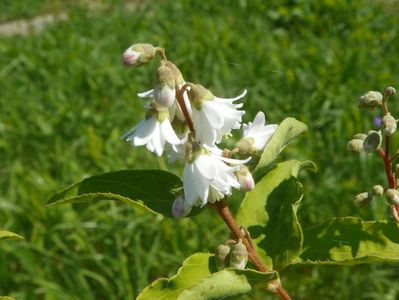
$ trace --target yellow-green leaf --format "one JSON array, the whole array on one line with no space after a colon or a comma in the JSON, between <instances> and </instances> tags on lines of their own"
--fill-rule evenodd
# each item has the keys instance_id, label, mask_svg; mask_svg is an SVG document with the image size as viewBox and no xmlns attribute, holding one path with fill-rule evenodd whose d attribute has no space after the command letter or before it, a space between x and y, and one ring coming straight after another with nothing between
<instances>
[{"instance_id":1,"label":"yellow-green leaf","mask_svg":"<svg viewBox=\"0 0 399 300\"><path fill-rule=\"evenodd\" d=\"M23 237L15 233L8 231L0 230L0 242L5 240L14 239L19 240L23 240Z\"/></svg>"},{"instance_id":2,"label":"yellow-green leaf","mask_svg":"<svg viewBox=\"0 0 399 300\"><path fill-rule=\"evenodd\" d=\"M296 213L302 196L302 185L298 182L296 177L301 169L306 168L315 168L311 162L303 162L292 160L278 164L271 170L256 184L255 189L247 193L243 201L237 214L237 220L238 224L246 227L250 233L259 254L266 265L271 269L280 270L289 264L300 254L302 249L303 235Z\"/></svg>"},{"instance_id":3,"label":"yellow-green leaf","mask_svg":"<svg viewBox=\"0 0 399 300\"><path fill-rule=\"evenodd\" d=\"M381 262L399 262L399 225L395 223L386 221L363 221L354 217L345 217L341 218L335 218L315 226L310 227L304 230L304 239L303 252L298 260L299 263L322 264L331 264L350 265L362 263Z\"/></svg>"},{"instance_id":4,"label":"yellow-green leaf","mask_svg":"<svg viewBox=\"0 0 399 300\"><path fill-rule=\"evenodd\" d=\"M266 146L256 167L254 172L258 172L265 168L276 159L281 151L294 139L298 136L307 131L307 126L303 123L299 121L294 118L286 118L281 122L273 135L271 139Z\"/></svg>"},{"instance_id":5,"label":"yellow-green leaf","mask_svg":"<svg viewBox=\"0 0 399 300\"><path fill-rule=\"evenodd\" d=\"M244 270L240 270L228 268L217 272L216 269L213 255L208 253L196 253L185 260L182 267L178 270L177 274L169 279L164 278L157 280L150 285L146 287L138 297L137 300L151 300L155 299L170 300L191 300L222 299L231 296L239 295L250 292L255 284L263 283L265 287L268 282L277 278L277 274L274 272L263 273L248 269Z\"/></svg>"}]
</instances>

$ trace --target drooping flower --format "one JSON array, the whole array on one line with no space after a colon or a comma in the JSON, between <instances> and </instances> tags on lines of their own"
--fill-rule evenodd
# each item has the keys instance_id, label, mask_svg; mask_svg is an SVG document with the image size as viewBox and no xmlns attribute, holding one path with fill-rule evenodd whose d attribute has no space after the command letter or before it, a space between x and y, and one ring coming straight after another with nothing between
<instances>
[{"instance_id":1,"label":"drooping flower","mask_svg":"<svg viewBox=\"0 0 399 300\"><path fill-rule=\"evenodd\" d=\"M156 48L150 44L140 43L133 45L126 49L122 56L124 64L131 67L137 67L147 63L152 60L155 56L156 52Z\"/></svg>"},{"instance_id":2,"label":"drooping flower","mask_svg":"<svg viewBox=\"0 0 399 300\"><path fill-rule=\"evenodd\" d=\"M169 114L167 110L163 110L159 111L153 108L148 111L148 112L144 120L143 120L136 126L132 128L126 133L121 138L130 142L132 146L137 146L146 145L147 149L151 152L155 152L159 156L163 155L165 144L166 142L172 145L177 145L181 143L181 142L174 131L171 125L169 118Z\"/></svg>"},{"instance_id":3,"label":"drooping flower","mask_svg":"<svg viewBox=\"0 0 399 300\"><path fill-rule=\"evenodd\" d=\"M237 109L243 105L232 103L246 95L246 89L240 96L233 98L220 98L215 96L201 85L196 84L191 86L191 88L188 94L192 104L192 111L191 115L195 131L195 137L196 141L212 146L213 144L221 142L223 136L229 133L232 129L236 129L240 128L241 119L245 112Z\"/></svg>"},{"instance_id":4,"label":"drooping flower","mask_svg":"<svg viewBox=\"0 0 399 300\"><path fill-rule=\"evenodd\" d=\"M176 93L175 86L172 86L172 81L180 89L185 83L185 82L179 69L172 62L168 61L162 66L158 69L155 82L155 88L141 93L136 94L141 98L147 98L154 99L156 103L162 107L168 107L171 121L173 120L175 115L181 120L185 120L181 109L176 100ZM186 92L183 95L184 103L190 115L191 113L191 105Z\"/></svg>"},{"instance_id":5,"label":"drooping flower","mask_svg":"<svg viewBox=\"0 0 399 300\"><path fill-rule=\"evenodd\" d=\"M263 112L258 112L253 122L249 122L248 124L243 124L243 136L240 140L235 146L240 149L240 154L251 154L257 151L261 151L267 144L274 133L278 126L277 124L265 125L265 116Z\"/></svg>"},{"instance_id":6,"label":"drooping flower","mask_svg":"<svg viewBox=\"0 0 399 300\"><path fill-rule=\"evenodd\" d=\"M234 173L239 170L240 166L231 166L226 163L237 165L245 163L249 160L239 160L223 157L214 153L196 144L194 144L195 149L189 153L184 169L183 176L184 197L187 204L191 206L199 204L203 207L207 202L213 203L221 199L226 195L230 195L232 188L240 189L240 185Z\"/></svg>"}]
</instances>

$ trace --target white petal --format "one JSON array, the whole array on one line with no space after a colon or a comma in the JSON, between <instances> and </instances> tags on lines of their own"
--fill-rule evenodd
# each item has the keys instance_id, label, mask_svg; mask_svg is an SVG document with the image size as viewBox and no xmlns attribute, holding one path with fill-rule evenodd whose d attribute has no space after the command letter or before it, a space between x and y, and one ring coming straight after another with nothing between
<instances>
[{"instance_id":1,"label":"white petal","mask_svg":"<svg viewBox=\"0 0 399 300\"><path fill-rule=\"evenodd\" d=\"M208 155L200 155L194 162L195 166L199 169L198 170L203 177L208 180L213 180L216 174L216 170L214 165L212 163L211 157Z\"/></svg>"},{"instance_id":2,"label":"white petal","mask_svg":"<svg viewBox=\"0 0 399 300\"><path fill-rule=\"evenodd\" d=\"M155 149L155 154L156 152L157 156L161 156L163 152L164 141L161 134L161 130L160 126L161 126L159 122L157 122L156 128L154 131L153 137L152 139L153 145Z\"/></svg>"},{"instance_id":3,"label":"white petal","mask_svg":"<svg viewBox=\"0 0 399 300\"><path fill-rule=\"evenodd\" d=\"M163 136L166 140L169 143L173 145L177 145L181 143L181 141L177 136L172 127L169 120L167 119L165 119L161 124L161 132Z\"/></svg>"},{"instance_id":4,"label":"white petal","mask_svg":"<svg viewBox=\"0 0 399 300\"><path fill-rule=\"evenodd\" d=\"M144 145L145 144L150 140L151 140L153 134L156 128L157 122L156 118L154 117L147 120L142 121L139 125L136 131L132 136L127 138L127 140L133 140L133 144L136 146Z\"/></svg>"},{"instance_id":5,"label":"white petal","mask_svg":"<svg viewBox=\"0 0 399 300\"><path fill-rule=\"evenodd\" d=\"M219 110L220 106L218 103L214 103L211 101L204 101L202 104L202 110L210 124L211 124L213 128L218 129L222 127L224 122L223 117L223 112Z\"/></svg>"},{"instance_id":6,"label":"white petal","mask_svg":"<svg viewBox=\"0 0 399 300\"><path fill-rule=\"evenodd\" d=\"M226 98L214 97L218 99L219 99L223 101L228 101L230 102L238 100L242 98L247 94L247 90L244 90L243 93L236 97L232 98Z\"/></svg>"},{"instance_id":7,"label":"white petal","mask_svg":"<svg viewBox=\"0 0 399 300\"><path fill-rule=\"evenodd\" d=\"M153 89L140 93L138 93L137 96L141 98L153 98L154 96L154 90Z\"/></svg>"}]
</instances>

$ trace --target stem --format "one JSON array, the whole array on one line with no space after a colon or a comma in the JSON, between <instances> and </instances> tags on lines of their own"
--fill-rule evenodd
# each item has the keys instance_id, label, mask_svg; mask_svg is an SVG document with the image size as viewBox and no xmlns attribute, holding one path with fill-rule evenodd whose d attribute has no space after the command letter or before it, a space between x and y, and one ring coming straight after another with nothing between
<instances>
[{"instance_id":1,"label":"stem","mask_svg":"<svg viewBox=\"0 0 399 300\"><path fill-rule=\"evenodd\" d=\"M385 170L389 185L389 188L395 188L395 181L392 170L390 154L390 138L389 136L385 136L385 153L384 158L383 156L384 162Z\"/></svg>"},{"instance_id":2,"label":"stem","mask_svg":"<svg viewBox=\"0 0 399 300\"><path fill-rule=\"evenodd\" d=\"M192 133L196 133L195 132L192 120L185 104L184 97L184 93L189 85L190 84L184 84L180 89L178 85L175 86L176 94L176 98L189 128Z\"/></svg>"},{"instance_id":3,"label":"stem","mask_svg":"<svg viewBox=\"0 0 399 300\"><path fill-rule=\"evenodd\" d=\"M161 47L156 47L155 49L157 54L158 53L160 55L161 59L165 61L166 63L167 59L165 51L165 49Z\"/></svg>"},{"instance_id":4,"label":"stem","mask_svg":"<svg viewBox=\"0 0 399 300\"><path fill-rule=\"evenodd\" d=\"M256 266L259 271L264 272L268 272L267 267L263 264L255 250L253 246L252 242L248 236L244 236L242 232L236 222L225 200L221 200L216 202L214 206L216 207L218 213L234 235L235 235L237 239L241 239L243 243L246 247L248 252L248 256L251 262ZM281 285L280 283L276 282L273 283L277 285L276 292L280 299L285 300L291 300L291 298Z\"/></svg>"}]
</instances>

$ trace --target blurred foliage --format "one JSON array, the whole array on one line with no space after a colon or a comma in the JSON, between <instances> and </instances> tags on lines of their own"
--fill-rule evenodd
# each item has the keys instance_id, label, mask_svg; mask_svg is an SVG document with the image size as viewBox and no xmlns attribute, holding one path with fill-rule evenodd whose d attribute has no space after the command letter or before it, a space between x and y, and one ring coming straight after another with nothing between
<instances>
[{"instance_id":1,"label":"blurred foliage","mask_svg":"<svg viewBox=\"0 0 399 300\"><path fill-rule=\"evenodd\" d=\"M181 69L186 79L210 87L217 96L234 96L245 88L249 91L245 105L248 110L245 120L250 120L259 109L265 111L268 122L277 123L289 115L309 125L309 132L299 141L286 149L281 158L312 159L319 166L319 173L301 176L306 194L299 211L301 222L307 226L334 216L356 215L369 220L386 218L386 206L382 201L357 211L351 202L353 195L385 182L381 161L375 156L350 156L346 150L346 143L354 134L373 128L373 118L378 112L358 111L356 98L367 90L380 90L389 84L398 87L398 1L291 0L145 1L50 1L3 0L0 4L0 21L60 11L67 12L70 20L54 24L40 34L0 39L0 227L23 235L26 241L2 243L0 247L0 293L23 299L133 299L147 283L157 278L174 274L184 258L196 251L210 251L226 236L227 230L212 212L205 212L192 220L172 221L149 216L117 203L78 204L68 207L48 207L44 205L52 193L85 176L122 169L156 168L163 163L142 149L132 149L118 137L143 117L143 102L134 95L151 87L155 63L139 69L127 69L122 66L120 54L133 42L148 42L165 47L169 56ZM282 281L295 299L396 299L399 295L399 287L393 284L398 276L398 268L391 265L361 265L353 267L323 267L291 266L282 275ZM242 299L265 299L263 293L257 292ZM394 115L398 112L397 97L390 104Z\"/></svg>"}]
</instances>

